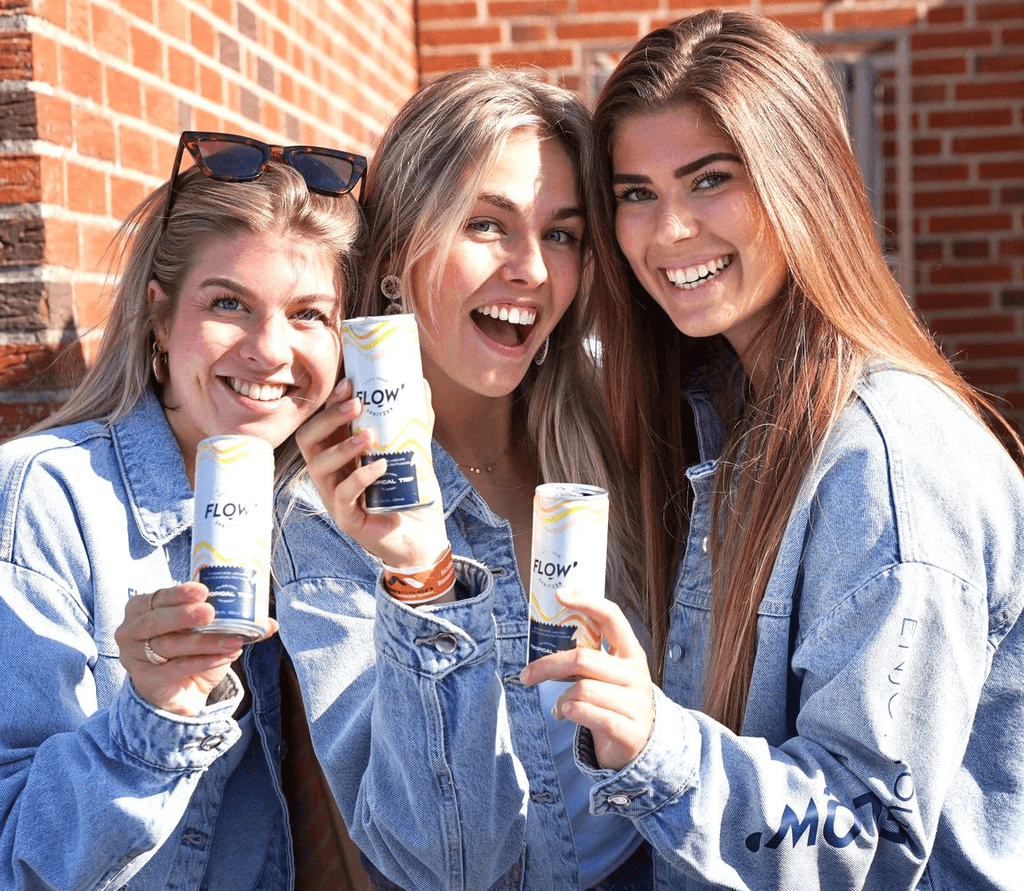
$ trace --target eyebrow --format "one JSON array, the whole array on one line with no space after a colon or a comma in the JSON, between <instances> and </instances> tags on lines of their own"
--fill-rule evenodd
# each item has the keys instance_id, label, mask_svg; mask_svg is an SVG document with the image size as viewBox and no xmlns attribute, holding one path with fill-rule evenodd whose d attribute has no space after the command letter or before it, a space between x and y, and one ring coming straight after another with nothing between
<instances>
[{"instance_id":1,"label":"eyebrow","mask_svg":"<svg viewBox=\"0 0 1024 891\"><path fill-rule=\"evenodd\" d=\"M696 171L711 163L718 161L728 161L742 164L741 158L732 152L717 152L706 155L678 168L673 171L673 177L678 179ZM645 183L650 182L650 178L644 175L630 174L613 174L613 183Z\"/></svg>"},{"instance_id":2,"label":"eyebrow","mask_svg":"<svg viewBox=\"0 0 1024 891\"><path fill-rule=\"evenodd\" d=\"M214 288L221 288L249 299L256 297L256 293L239 282L228 277L212 276L199 283L199 289ZM326 293L312 293L299 295L291 299L291 303L325 301L330 302L336 299L334 295Z\"/></svg>"},{"instance_id":3,"label":"eyebrow","mask_svg":"<svg viewBox=\"0 0 1024 891\"><path fill-rule=\"evenodd\" d=\"M491 193L481 193L477 199L512 214L522 215L522 211L519 205L502 195ZM577 217L582 219L584 215L581 207L567 206L558 210L549 218L553 221L560 221Z\"/></svg>"}]
</instances>

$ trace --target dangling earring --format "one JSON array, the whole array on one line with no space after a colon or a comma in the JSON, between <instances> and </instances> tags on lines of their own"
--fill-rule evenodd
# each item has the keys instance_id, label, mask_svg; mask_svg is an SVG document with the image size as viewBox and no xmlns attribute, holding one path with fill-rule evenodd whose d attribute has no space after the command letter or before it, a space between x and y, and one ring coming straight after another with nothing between
<instances>
[{"instance_id":1,"label":"dangling earring","mask_svg":"<svg viewBox=\"0 0 1024 891\"><path fill-rule=\"evenodd\" d=\"M535 356L533 360L535 365L540 366L543 364L547 357L549 348L549 337L545 339L545 340L540 349Z\"/></svg>"},{"instance_id":2,"label":"dangling earring","mask_svg":"<svg viewBox=\"0 0 1024 891\"><path fill-rule=\"evenodd\" d=\"M381 292L388 301L388 305L385 310L385 314L400 314L404 312L401 301L402 299L401 280L396 274L386 274L381 278L380 285Z\"/></svg>"},{"instance_id":3,"label":"dangling earring","mask_svg":"<svg viewBox=\"0 0 1024 891\"><path fill-rule=\"evenodd\" d=\"M154 378L162 386L165 382L166 373L169 367L168 353L162 349L156 339L154 339L152 351L151 362Z\"/></svg>"}]
</instances>

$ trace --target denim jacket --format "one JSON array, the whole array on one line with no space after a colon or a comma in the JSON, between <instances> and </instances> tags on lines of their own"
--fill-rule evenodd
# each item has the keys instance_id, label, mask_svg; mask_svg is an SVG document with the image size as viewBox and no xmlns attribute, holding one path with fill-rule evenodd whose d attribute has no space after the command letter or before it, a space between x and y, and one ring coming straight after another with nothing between
<instances>
[{"instance_id":1,"label":"denim jacket","mask_svg":"<svg viewBox=\"0 0 1024 891\"><path fill-rule=\"evenodd\" d=\"M629 816L655 850L655 888L806 889L1020 889L1024 828L1024 480L990 435L934 385L902 372L885 371L864 380L798 497L760 611L756 658L742 737L699 713L710 577L706 548L712 484L721 433L707 394L690 394L702 439L702 462L687 471L695 494L689 538L674 592L663 689L656 690L656 720L648 745L618 773L597 768L584 731L577 734L577 765L594 780L591 811ZM322 516L314 495L288 524L279 575L281 633L299 671L315 744L354 840L390 879L414 889L486 889L493 883L538 891L576 887L543 726L511 736L510 718L528 728L530 707L517 712L535 693L517 683L525 639L525 598L494 594L514 565L507 533L466 490L445 456L434 453L453 549L493 568L458 560L460 577L476 597L433 608L411 610L384 594L373 563Z\"/></svg>"},{"instance_id":2,"label":"denim jacket","mask_svg":"<svg viewBox=\"0 0 1024 891\"><path fill-rule=\"evenodd\" d=\"M241 734L233 715L243 692L236 676L229 672L224 695L193 719L160 711L140 698L120 664L114 633L123 620L126 598L189 579L193 501L180 453L159 403L151 394L111 427L88 421L14 440L0 448L0 626L8 681L0 718L0 887L7 889L251 889L279 890L293 886L291 845L279 774L280 743L279 646L275 640L246 647L244 663L252 696L255 729L246 752L224 757Z\"/></svg>"},{"instance_id":3,"label":"denim jacket","mask_svg":"<svg viewBox=\"0 0 1024 891\"><path fill-rule=\"evenodd\" d=\"M528 652L528 600L517 570L510 523L495 515L442 448L433 443L433 460L444 503L446 523L460 581L477 596L449 604L413 610L388 596L378 584L380 564L333 525L311 485L299 491L288 511L275 564L280 633L299 677L315 747L354 842L387 877L409 891L456 891L460 889L579 888L578 869L570 819L561 793L538 689L518 683Z\"/></svg>"},{"instance_id":4,"label":"denim jacket","mask_svg":"<svg viewBox=\"0 0 1024 891\"><path fill-rule=\"evenodd\" d=\"M919 377L886 369L866 376L797 497L759 612L756 656L741 736L735 736L698 711L710 580L706 543L719 426L706 394L691 394L705 461L687 470L694 494L692 525L676 582L669 637L652 738L636 760L617 773L596 768L583 732L577 735L577 764L593 777L592 810L629 815L657 852L655 888L953 890L1021 889L1024 847L1024 479L994 439L947 394Z\"/></svg>"}]
</instances>

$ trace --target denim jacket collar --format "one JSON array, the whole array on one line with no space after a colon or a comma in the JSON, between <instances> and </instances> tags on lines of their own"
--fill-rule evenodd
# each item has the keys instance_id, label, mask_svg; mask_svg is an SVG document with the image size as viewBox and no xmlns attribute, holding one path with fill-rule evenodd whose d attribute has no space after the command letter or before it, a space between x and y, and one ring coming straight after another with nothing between
<instances>
[{"instance_id":1,"label":"denim jacket collar","mask_svg":"<svg viewBox=\"0 0 1024 891\"><path fill-rule=\"evenodd\" d=\"M191 527L194 508L192 488L187 479L181 452L163 409L154 393L148 389L145 397L125 416L114 423L111 432L115 450L123 473L129 502L140 533L147 542L156 546L163 545Z\"/></svg>"}]
</instances>

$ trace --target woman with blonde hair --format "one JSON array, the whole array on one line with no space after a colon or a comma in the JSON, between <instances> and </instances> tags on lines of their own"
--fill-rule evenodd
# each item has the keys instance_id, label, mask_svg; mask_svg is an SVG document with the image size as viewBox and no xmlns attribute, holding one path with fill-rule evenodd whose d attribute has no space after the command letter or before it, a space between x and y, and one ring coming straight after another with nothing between
<instances>
[{"instance_id":1,"label":"woman with blonde hair","mask_svg":"<svg viewBox=\"0 0 1024 891\"><path fill-rule=\"evenodd\" d=\"M1019 450L1021 442L950 366L901 295L881 254L835 88L815 51L777 23L753 13L708 10L643 37L613 72L594 110L602 197L595 288L613 430L639 481L644 509L643 530L659 684L653 685L628 624L613 605L591 607L566 597L602 625L610 651L558 653L526 667L523 682L579 676L556 705L559 716L578 722L577 763L590 778L593 812L626 815L654 847L656 888L1003 889L1018 887L1024 828L1024 620L1024 479L997 434Z\"/></svg>"},{"instance_id":2,"label":"woman with blonde hair","mask_svg":"<svg viewBox=\"0 0 1024 891\"><path fill-rule=\"evenodd\" d=\"M348 380L297 436L314 483L290 503L276 572L281 633L301 683L315 748L353 838L368 860L374 887L413 889L591 887L612 876L614 889L634 865L641 838L626 819L593 817L571 754L573 730L549 717L558 686L526 690L517 680L527 656L529 567L534 489L543 481L574 481L609 488L612 506L607 590L630 610L640 605L629 564L638 552L602 410L595 359L588 350L589 208L594 200L589 114L572 92L517 71L471 69L445 75L425 87L400 110L376 149L364 199L370 233L363 290L350 315L380 315L392 307L415 313L434 416L433 467L439 486L433 506L398 514L365 513L359 495L382 472L384 462L356 466L367 440L345 432L360 410ZM417 609L397 599L382 566L438 573L453 566L459 582L445 596Z\"/></svg>"},{"instance_id":3,"label":"woman with blonde hair","mask_svg":"<svg viewBox=\"0 0 1024 891\"><path fill-rule=\"evenodd\" d=\"M0 618L8 677L0 721L0 886L5 888L288 889L295 883L292 842L281 784L280 648L273 617L263 638L246 647L235 634L198 632L215 618L206 585L189 580L196 446L208 436L245 433L275 447L278 482L285 483L301 464L293 431L324 402L336 382L340 358L339 322L346 288L353 286L363 221L351 191L365 170L365 159L339 150L310 146L276 147L234 134L182 133L171 179L142 203L121 228L124 260L96 361L65 405L43 424L0 447ZM196 166L178 172L186 147Z\"/></svg>"}]
</instances>

